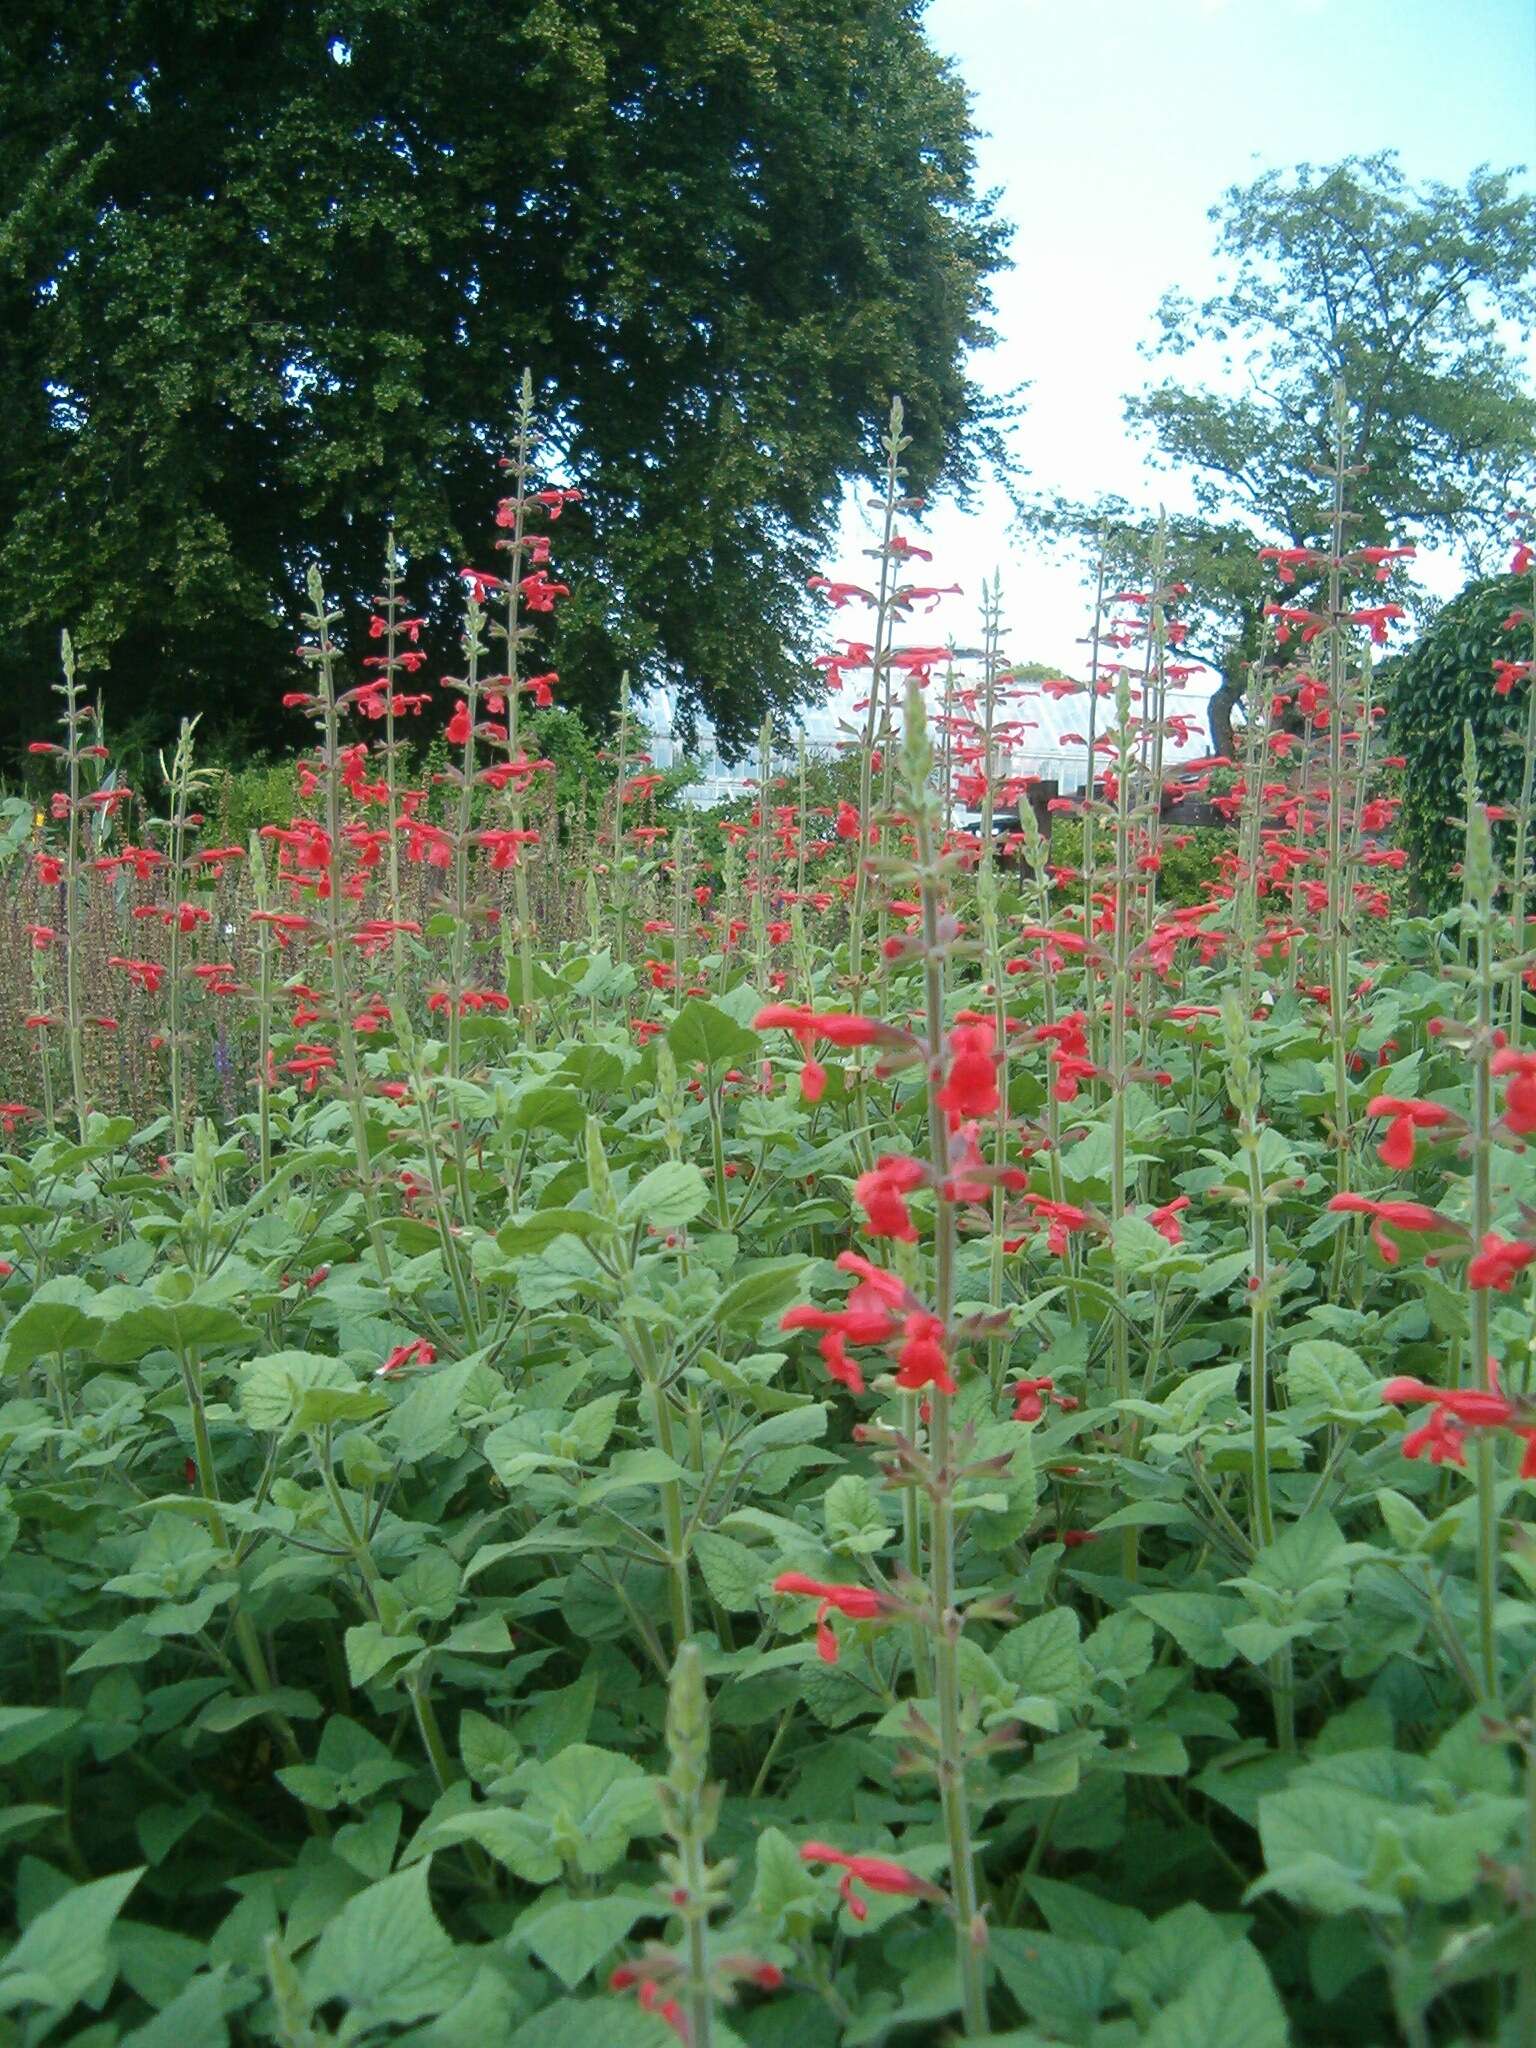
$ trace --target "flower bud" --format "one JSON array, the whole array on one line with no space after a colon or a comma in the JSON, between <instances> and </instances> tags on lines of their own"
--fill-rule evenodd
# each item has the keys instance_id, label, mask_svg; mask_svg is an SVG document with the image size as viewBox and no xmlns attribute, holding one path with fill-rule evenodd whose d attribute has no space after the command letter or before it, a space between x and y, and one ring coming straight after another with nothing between
<instances>
[{"instance_id":1,"label":"flower bud","mask_svg":"<svg viewBox=\"0 0 1536 2048\"><path fill-rule=\"evenodd\" d=\"M666 1723L670 1785L680 1801L688 1804L697 1801L705 1786L708 1771L710 1731L708 1697L702 1667L702 1659L697 1644L689 1642L679 1647L671 1675Z\"/></svg>"}]
</instances>

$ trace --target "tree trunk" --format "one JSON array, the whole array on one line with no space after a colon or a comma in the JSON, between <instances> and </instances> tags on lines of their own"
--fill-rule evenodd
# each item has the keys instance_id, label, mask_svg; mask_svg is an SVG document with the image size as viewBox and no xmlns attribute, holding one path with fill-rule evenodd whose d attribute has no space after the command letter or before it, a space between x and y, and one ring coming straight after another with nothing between
<instances>
[{"instance_id":1,"label":"tree trunk","mask_svg":"<svg viewBox=\"0 0 1536 2048\"><path fill-rule=\"evenodd\" d=\"M1235 761L1234 741L1232 719L1234 711L1243 698L1243 686L1238 676L1229 673L1208 701L1208 721L1213 753Z\"/></svg>"}]
</instances>

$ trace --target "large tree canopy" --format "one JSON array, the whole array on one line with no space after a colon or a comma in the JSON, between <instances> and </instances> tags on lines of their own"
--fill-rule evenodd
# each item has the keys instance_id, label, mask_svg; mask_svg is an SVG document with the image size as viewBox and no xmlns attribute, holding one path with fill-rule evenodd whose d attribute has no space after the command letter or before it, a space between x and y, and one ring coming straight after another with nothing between
<instances>
[{"instance_id":1,"label":"large tree canopy","mask_svg":"<svg viewBox=\"0 0 1536 2048\"><path fill-rule=\"evenodd\" d=\"M1171 292L1158 308L1154 357L1189 358L1199 381L1167 377L1126 401L1127 422L1151 442L1158 465L1192 480L1196 515L1171 522L1172 567L1193 583L1206 611L1201 624L1226 679L1216 715L1235 698L1241 673L1257 651L1262 601L1274 588L1253 559L1258 544L1302 546L1327 539L1330 485L1316 474L1334 461L1334 389L1341 383L1348 401L1347 458L1369 464L1351 486L1351 546L1402 540L1457 545L1471 570L1487 571L1504 541L1503 515L1536 463L1536 405L1522 343L1536 322L1536 211L1514 172L1477 171L1463 188L1408 183L1391 152L1319 168L1304 164L1231 189L1212 213L1223 271L1218 289L1201 303ZM1128 573L1142 572L1155 521L1122 502L1085 506L1059 500L1036 515L1047 530L1089 538L1106 524Z\"/></svg>"},{"instance_id":2,"label":"large tree canopy","mask_svg":"<svg viewBox=\"0 0 1536 2048\"><path fill-rule=\"evenodd\" d=\"M213 726L258 742L273 735L271 682L290 649L305 560L319 558L335 595L360 600L375 587L391 513L448 655L452 571L466 561L490 568L489 520L509 406L526 363L549 407L549 460L588 497L560 526L557 561L577 591L555 631L567 699L596 711L612 699L622 667L672 685L733 741L803 674L804 580L829 534L843 480L864 470L893 390L906 398L913 487L956 486L1000 450L999 417L966 375L1006 233L973 185L973 135L963 86L922 37L922 0L124 0L112 7L12 0L0 49L0 425L0 744L16 743L45 712L59 626L70 624L85 663L104 669L109 725L208 708Z\"/></svg>"}]
</instances>

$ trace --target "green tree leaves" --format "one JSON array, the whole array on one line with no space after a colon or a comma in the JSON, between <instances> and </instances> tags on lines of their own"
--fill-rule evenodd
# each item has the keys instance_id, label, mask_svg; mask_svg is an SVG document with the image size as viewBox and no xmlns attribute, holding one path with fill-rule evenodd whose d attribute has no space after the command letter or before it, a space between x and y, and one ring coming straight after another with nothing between
<instances>
[{"instance_id":1,"label":"green tree leaves","mask_svg":"<svg viewBox=\"0 0 1536 2048\"><path fill-rule=\"evenodd\" d=\"M862 473L891 389L907 395L914 485L960 482L999 451L999 407L967 375L966 352L981 341L1005 233L974 186L973 133L964 90L903 1L715 0L560 6L470 0L333 14L313 1L255 0L232 24L214 0L60 15L50 0L20 0L0 56L0 176L8 193L0 365L15 400L0 428L0 597L11 625L1 739L14 746L38 715L60 624L72 623L87 667L106 668L109 704L164 729L176 709L206 708L210 730L268 737L276 712L246 693L289 657L301 557L323 559L331 587L350 603L372 591L391 513L441 647L450 644L456 568L489 559L490 463L523 363L555 401L554 449L589 497L557 530L562 577L576 593L542 647L566 676L565 700L597 713L614 701L621 669L671 685L739 740L799 683L808 650L804 579L833 529L842 478Z\"/></svg>"}]
</instances>

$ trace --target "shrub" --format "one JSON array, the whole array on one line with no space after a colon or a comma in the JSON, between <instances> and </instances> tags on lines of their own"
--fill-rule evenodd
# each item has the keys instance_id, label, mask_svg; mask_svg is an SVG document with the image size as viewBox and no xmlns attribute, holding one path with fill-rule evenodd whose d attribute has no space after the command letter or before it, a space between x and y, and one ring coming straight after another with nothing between
<instances>
[{"instance_id":1,"label":"shrub","mask_svg":"<svg viewBox=\"0 0 1536 2048\"><path fill-rule=\"evenodd\" d=\"M1443 908L1454 900L1465 805L1462 787L1463 730L1470 721L1476 745L1479 779L1485 801L1506 807L1519 801L1525 769L1524 694L1496 694L1494 662L1530 656L1531 626L1506 631L1503 622L1530 599L1530 576L1503 575L1474 583L1444 607L1412 648L1390 669L1389 736L1392 751L1405 759L1400 830L1416 892L1430 908Z\"/></svg>"}]
</instances>

